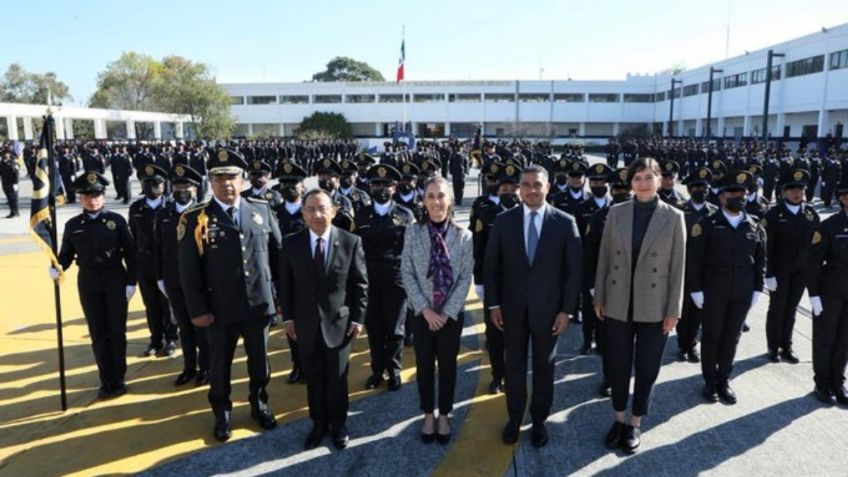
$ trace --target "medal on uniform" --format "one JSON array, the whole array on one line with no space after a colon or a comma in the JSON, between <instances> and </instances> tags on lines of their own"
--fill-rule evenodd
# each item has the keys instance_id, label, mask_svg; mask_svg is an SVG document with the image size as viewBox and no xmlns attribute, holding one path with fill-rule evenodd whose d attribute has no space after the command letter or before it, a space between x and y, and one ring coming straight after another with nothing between
<instances>
[{"instance_id":1,"label":"medal on uniform","mask_svg":"<svg viewBox=\"0 0 848 477\"><path fill-rule=\"evenodd\" d=\"M106 225L109 230L115 230L116 226L116 224L114 221L110 220L108 221L106 221Z\"/></svg>"},{"instance_id":2,"label":"medal on uniform","mask_svg":"<svg viewBox=\"0 0 848 477\"><path fill-rule=\"evenodd\" d=\"M258 225L262 225L263 224L263 220L260 214L253 212L251 215L252 221Z\"/></svg>"},{"instance_id":3,"label":"medal on uniform","mask_svg":"<svg viewBox=\"0 0 848 477\"><path fill-rule=\"evenodd\" d=\"M178 241L182 240L185 235L186 229L184 224L180 223L177 227L176 229L177 239Z\"/></svg>"},{"instance_id":4,"label":"medal on uniform","mask_svg":"<svg viewBox=\"0 0 848 477\"><path fill-rule=\"evenodd\" d=\"M693 227L691 231L691 236L693 237L697 237L701 235L702 231L701 225L696 223Z\"/></svg>"},{"instance_id":5,"label":"medal on uniform","mask_svg":"<svg viewBox=\"0 0 848 477\"><path fill-rule=\"evenodd\" d=\"M819 231L815 231L812 237L812 239L811 243L814 245L815 245L821 242L822 238L822 237Z\"/></svg>"}]
</instances>

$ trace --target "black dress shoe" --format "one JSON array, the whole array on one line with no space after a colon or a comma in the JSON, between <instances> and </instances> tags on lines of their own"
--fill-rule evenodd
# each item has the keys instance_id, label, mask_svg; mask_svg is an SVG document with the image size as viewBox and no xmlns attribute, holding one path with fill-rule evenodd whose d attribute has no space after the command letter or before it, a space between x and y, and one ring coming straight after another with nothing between
<instances>
[{"instance_id":1,"label":"black dress shoe","mask_svg":"<svg viewBox=\"0 0 848 477\"><path fill-rule=\"evenodd\" d=\"M110 390L111 397L119 397L127 393L127 387L125 383L121 382L116 384L111 385Z\"/></svg>"},{"instance_id":2,"label":"black dress shoe","mask_svg":"<svg viewBox=\"0 0 848 477\"><path fill-rule=\"evenodd\" d=\"M684 362L688 360L688 350L686 349L678 349L677 354L677 360L680 362Z\"/></svg>"},{"instance_id":3,"label":"black dress shoe","mask_svg":"<svg viewBox=\"0 0 848 477\"><path fill-rule=\"evenodd\" d=\"M767 356L769 361L773 363L779 363L780 359L779 354L777 349L770 349Z\"/></svg>"},{"instance_id":4,"label":"black dress shoe","mask_svg":"<svg viewBox=\"0 0 848 477\"><path fill-rule=\"evenodd\" d=\"M750 330L749 324L748 326L747 323L744 323L742 329L743 332L749 332Z\"/></svg>"},{"instance_id":5,"label":"black dress shoe","mask_svg":"<svg viewBox=\"0 0 848 477\"><path fill-rule=\"evenodd\" d=\"M195 381L195 385L199 386L201 385L205 385L209 384L209 371L207 370L200 370L197 375Z\"/></svg>"},{"instance_id":6,"label":"black dress shoe","mask_svg":"<svg viewBox=\"0 0 848 477\"><path fill-rule=\"evenodd\" d=\"M515 444L518 440L519 435L520 431L520 423L518 422L509 421L504 428L502 434L502 439L504 443L509 444Z\"/></svg>"},{"instance_id":7,"label":"black dress shoe","mask_svg":"<svg viewBox=\"0 0 848 477\"><path fill-rule=\"evenodd\" d=\"M694 347L688 351L687 355L687 359L689 363L700 363L701 360L699 351L697 347Z\"/></svg>"},{"instance_id":8,"label":"black dress shoe","mask_svg":"<svg viewBox=\"0 0 848 477\"><path fill-rule=\"evenodd\" d=\"M388 391L397 391L401 389L402 385L402 381L399 375L390 375L388 382Z\"/></svg>"},{"instance_id":9,"label":"black dress shoe","mask_svg":"<svg viewBox=\"0 0 848 477\"><path fill-rule=\"evenodd\" d=\"M583 355L587 355L591 354L592 346L591 342L587 343L584 342L579 352Z\"/></svg>"},{"instance_id":10,"label":"black dress shoe","mask_svg":"<svg viewBox=\"0 0 848 477\"><path fill-rule=\"evenodd\" d=\"M611 397L612 395L612 388L611 384L608 380L604 379L601 385L599 390L599 394L603 397Z\"/></svg>"},{"instance_id":11,"label":"black dress shoe","mask_svg":"<svg viewBox=\"0 0 848 477\"><path fill-rule=\"evenodd\" d=\"M791 364L797 364L801 361L795 352L791 348L787 348L780 353L780 357L785 361Z\"/></svg>"},{"instance_id":12,"label":"black dress shoe","mask_svg":"<svg viewBox=\"0 0 848 477\"><path fill-rule=\"evenodd\" d=\"M497 394L503 391L503 380L500 378L493 378L488 387L489 394Z\"/></svg>"},{"instance_id":13,"label":"black dress shoe","mask_svg":"<svg viewBox=\"0 0 848 477\"><path fill-rule=\"evenodd\" d=\"M611 427L608 432L605 438L605 445L610 449L615 449L620 447L623 445L624 437L624 433L626 425L622 422L616 420Z\"/></svg>"},{"instance_id":14,"label":"black dress shoe","mask_svg":"<svg viewBox=\"0 0 848 477\"><path fill-rule=\"evenodd\" d=\"M97 399L107 399L111 397L112 397L111 390L109 385L104 384L103 386L102 384L98 390L97 397Z\"/></svg>"},{"instance_id":15,"label":"black dress shoe","mask_svg":"<svg viewBox=\"0 0 848 477\"><path fill-rule=\"evenodd\" d=\"M814 394L816 398L824 404L831 405L835 404L835 399L833 394L830 390L826 389L816 386L814 390Z\"/></svg>"},{"instance_id":16,"label":"black dress shoe","mask_svg":"<svg viewBox=\"0 0 848 477\"><path fill-rule=\"evenodd\" d=\"M705 385L702 394L707 402L714 403L719 401L719 395L716 386L710 385Z\"/></svg>"},{"instance_id":17,"label":"black dress shoe","mask_svg":"<svg viewBox=\"0 0 848 477\"><path fill-rule=\"evenodd\" d=\"M197 371L193 369L184 369L176 379L174 383L177 386L183 385L187 383L197 376Z\"/></svg>"},{"instance_id":18,"label":"black dress shoe","mask_svg":"<svg viewBox=\"0 0 848 477\"><path fill-rule=\"evenodd\" d=\"M633 454L637 450L641 443L641 433L640 428L629 425L625 425L624 436L623 435L622 447L625 452Z\"/></svg>"},{"instance_id":19,"label":"black dress shoe","mask_svg":"<svg viewBox=\"0 0 848 477\"><path fill-rule=\"evenodd\" d=\"M143 358L144 357L149 357L157 355L162 348L162 346L157 346L152 343L151 343L146 346L146 347L142 353Z\"/></svg>"},{"instance_id":20,"label":"black dress shoe","mask_svg":"<svg viewBox=\"0 0 848 477\"><path fill-rule=\"evenodd\" d=\"M404 346L407 347L412 347L414 343L413 336L411 335L404 337Z\"/></svg>"},{"instance_id":21,"label":"black dress shoe","mask_svg":"<svg viewBox=\"0 0 848 477\"><path fill-rule=\"evenodd\" d=\"M735 393L729 385L730 384L721 384L716 389L719 399L724 403L729 405L733 405L737 403L737 397Z\"/></svg>"},{"instance_id":22,"label":"black dress shoe","mask_svg":"<svg viewBox=\"0 0 848 477\"><path fill-rule=\"evenodd\" d=\"M534 447L539 448L545 446L548 442L548 432L543 422L538 424L534 424L532 428L531 438L531 442Z\"/></svg>"},{"instance_id":23,"label":"black dress shoe","mask_svg":"<svg viewBox=\"0 0 848 477\"><path fill-rule=\"evenodd\" d=\"M177 347L176 342L172 341L167 341L161 350L160 349L161 356L171 358L175 356Z\"/></svg>"},{"instance_id":24,"label":"black dress shoe","mask_svg":"<svg viewBox=\"0 0 848 477\"><path fill-rule=\"evenodd\" d=\"M230 426L229 419L225 418L218 418L215 423L214 430L214 438L220 442L224 442L228 440L231 436L231 431Z\"/></svg>"},{"instance_id":25,"label":"black dress shoe","mask_svg":"<svg viewBox=\"0 0 848 477\"><path fill-rule=\"evenodd\" d=\"M451 438L451 434L452 430L450 426L450 421L448 420L449 427L447 433L443 434L438 431L438 419L436 425L436 439L440 445L444 445L449 442Z\"/></svg>"},{"instance_id":26,"label":"black dress shoe","mask_svg":"<svg viewBox=\"0 0 848 477\"><path fill-rule=\"evenodd\" d=\"M287 379L287 384L293 384L298 382L303 379L303 373L299 366L295 366L292 370Z\"/></svg>"},{"instance_id":27,"label":"black dress shoe","mask_svg":"<svg viewBox=\"0 0 848 477\"><path fill-rule=\"evenodd\" d=\"M305 449L313 449L319 445L323 437L327 430L327 426L324 424L317 424L316 422L307 437L304 445Z\"/></svg>"},{"instance_id":28,"label":"black dress shoe","mask_svg":"<svg viewBox=\"0 0 848 477\"><path fill-rule=\"evenodd\" d=\"M434 442L436 433L435 428L435 418L434 421L434 429L432 432L428 433L424 432L423 426L422 424L421 438L422 442L426 444L428 444Z\"/></svg>"},{"instance_id":29,"label":"black dress shoe","mask_svg":"<svg viewBox=\"0 0 848 477\"><path fill-rule=\"evenodd\" d=\"M839 404L844 406L848 406L848 389L842 386L838 386L834 388L834 395L835 399Z\"/></svg>"},{"instance_id":30,"label":"black dress shoe","mask_svg":"<svg viewBox=\"0 0 848 477\"><path fill-rule=\"evenodd\" d=\"M259 425L262 429L267 430L271 430L277 427L276 417L270 411L266 409L260 410L251 410L251 416Z\"/></svg>"},{"instance_id":31,"label":"black dress shoe","mask_svg":"<svg viewBox=\"0 0 848 477\"><path fill-rule=\"evenodd\" d=\"M384 381L382 374L372 374L366 381L365 387L370 390L375 389Z\"/></svg>"},{"instance_id":32,"label":"black dress shoe","mask_svg":"<svg viewBox=\"0 0 848 477\"><path fill-rule=\"evenodd\" d=\"M335 447L340 450L346 448L349 442L349 436L346 427L343 425L333 429L333 442Z\"/></svg>"}]
</instances>

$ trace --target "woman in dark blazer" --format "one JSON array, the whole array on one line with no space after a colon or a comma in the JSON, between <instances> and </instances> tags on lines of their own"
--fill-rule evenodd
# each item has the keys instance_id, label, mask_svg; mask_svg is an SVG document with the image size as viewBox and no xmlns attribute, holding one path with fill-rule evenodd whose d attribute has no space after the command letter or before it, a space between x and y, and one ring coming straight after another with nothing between
<instances>
[{"instance_id":1,"label":"woman in dark blazer","mask_svg":"<svg viewBox=\"0 0 848 477\"><path fill-rule=\"evenodd\" d=\"M440 443L448 443L451 433L449 414L452 410L457 372L457 358L463 326L463 311L473 275L473 250L471 233L452 220L454 199L451 185L443 177L435 177L425 182L424 193L425 218L419 223L411 225L406 229L402 257L402 277L409 303L415 314L411 322L413 329L420 407L425 414L421 438L426 444L437 438ZM437 359L439 367L438 406L438 423L435 417L435 363Z\"/></svg>"},{"instance_id":2,"label":"woman in dark blazer","mask_svg":"<svg viewBox=\"0 0 848 477\"><path fill-rule=\"evenodd\" d=\"M615 421L606 438L606 446L632 452L640 445L641 420L648 412L651 392L659 372L668 332L676 327L682 304L685 261L685 220L682 212L658 199L657 192L661 178L661 168L653 158L640 158L630 165L628 175L634 195L634 200L615 205L609 211L600 246L594 292L594 305L597 318L604 320L607 343L604 359L610 374ZM636 370L631 422L626 424L625 419L632 369Z\"/></svg>"}]
</instances>

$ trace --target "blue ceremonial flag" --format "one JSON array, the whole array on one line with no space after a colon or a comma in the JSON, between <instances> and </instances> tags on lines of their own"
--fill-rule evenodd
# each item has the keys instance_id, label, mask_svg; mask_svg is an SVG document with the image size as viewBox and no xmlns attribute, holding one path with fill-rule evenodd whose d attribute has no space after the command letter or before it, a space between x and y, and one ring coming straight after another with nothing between
<instances>
[{"instance_id":1,"label":"blue ceremonial flag","mask_svg":"<svg viewBox=\"0 0 848 477\"><path fill-rule=\"evenodd\" d=\"M64 192L53 153L53 118L49 116L45 118L41 134L40 144L32 179L33 187L30 222L30 234L36 242L47 254L54 268L59 271L61 280L62 268L58 263L56 253L57 245L56 240L57 234L55 220L55 213L51 214L51 206L64 204Z\"/></svg>"}]
</instances>

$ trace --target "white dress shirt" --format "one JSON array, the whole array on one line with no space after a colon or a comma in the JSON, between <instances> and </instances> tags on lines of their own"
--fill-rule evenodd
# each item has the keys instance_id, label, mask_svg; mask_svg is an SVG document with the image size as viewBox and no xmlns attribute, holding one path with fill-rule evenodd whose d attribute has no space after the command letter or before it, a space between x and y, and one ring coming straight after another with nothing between
<instances>
[{"instance_id":1,"label":"white dress shirt","mask_svg":"<svg viewBox=\"0 0 848 477\"><path fill-rule=\"evenodd\" d=\"M213 198L223 210L226 213L228 213L229 208L234 207L235 209L233 219L234 223L238 228L240 226L239 221L239 211L240 201L237 195L236 201L231 205L226 204L221 201L213 195Z\"/></svg>"},{"instance_id":2,"label":"white dress shirt","mask_svg":"<svg viewBox=\"0 0 848 477\"><path fill-rule=\"evenodd\" d=\"M537 212L537 216L535 219L535 226L537 233L537 237L541 239L542 228L542 224L546 210L547 203L543 203L535 212ZM522 205L524 216L523 226L525 249L528 242L530 219L530 213L533 212L527 205Z\"/></svg>"}]
</instances>

